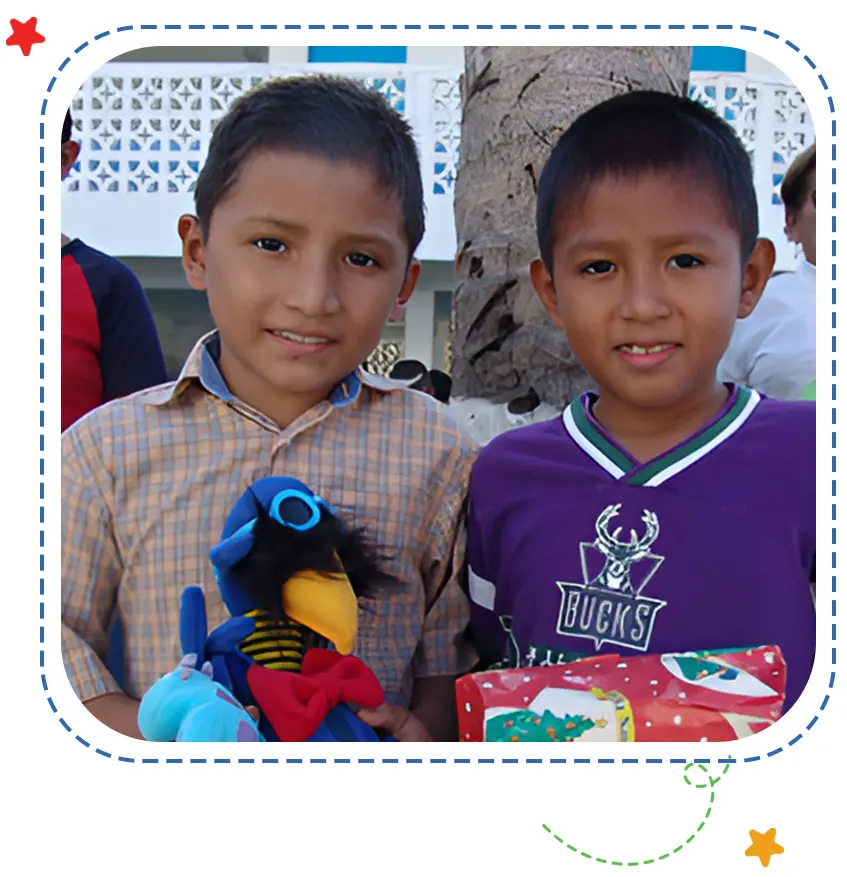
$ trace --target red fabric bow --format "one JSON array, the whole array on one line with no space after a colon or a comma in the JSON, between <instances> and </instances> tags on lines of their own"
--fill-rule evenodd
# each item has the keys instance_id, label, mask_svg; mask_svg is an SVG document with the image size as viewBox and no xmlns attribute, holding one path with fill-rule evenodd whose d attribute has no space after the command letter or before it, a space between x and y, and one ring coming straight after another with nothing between
<instances>
[{"instance_id":1,"label":"red fabric bow","mask_svg":"<svg viewBox=\"0 0 847 877\"><path fill-rule=\"evenodd\" d=\"M338 654L324 649L309 649L304 656L300 673L272 670L253 663L247 671L247 683L263 716L269 723L281 742L303 742L313 735L332 708L342 703L350 703L369 708L380 706L384 701L384 694L380 684L373 672L357 658Z\"/></svg>"}]
</instances>

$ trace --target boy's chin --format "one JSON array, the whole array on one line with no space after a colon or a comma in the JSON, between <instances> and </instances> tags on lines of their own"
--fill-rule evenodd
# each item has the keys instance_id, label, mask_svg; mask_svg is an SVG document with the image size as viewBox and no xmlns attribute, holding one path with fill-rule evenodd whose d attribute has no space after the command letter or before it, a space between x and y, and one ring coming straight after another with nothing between
<instances>
[{"instance_id":1,"label":"boy's chin","mask_svg":"<svg viewBox=\"0 0 847 877\"><path fill-rule=\"evenodd\" d=\"M347 367L346 363L329 363L325 361L318 363L306 363L301 360L292 360L283 367L274 369L273 374L268 377L279 393L295 396L322 398L329 395L355 369L355 365Z\"/></svg>"},{"instance_id":2,"label":"boy's chin","mask_svg":"<svg viewBox=\"0 0 847 877\"><path fill-rule=\"evenodd\" d=\"M684 382L679 381L678 376L666 375L647 375L625 382L610 382L606 385L605 392L621 401L630 408L648 411L657 411L676 407L687 395ZM601 384L600 395L602 397L604 390Z\"/></svg>"}]
</instances>

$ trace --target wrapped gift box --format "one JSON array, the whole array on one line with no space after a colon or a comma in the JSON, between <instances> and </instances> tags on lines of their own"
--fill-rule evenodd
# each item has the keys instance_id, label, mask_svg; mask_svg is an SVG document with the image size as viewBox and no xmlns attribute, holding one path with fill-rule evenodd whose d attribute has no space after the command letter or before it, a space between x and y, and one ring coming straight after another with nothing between
<instances>
[{"instance_id":1,"label":"wrapped gift box","mask_svg":"<svg viewBox=\"0 0 847 877\"><path fill-rule=\"evenodd\" d=\"M464 676L456 682L460 740L498 742L648 741L659 742L715 742L736 740L761 731L779 719L784 705L786 668L779 648L772 646L744 650L635 656L601 655L566 664L522 669L494 670Z\"/></svg>"}]
</instances>

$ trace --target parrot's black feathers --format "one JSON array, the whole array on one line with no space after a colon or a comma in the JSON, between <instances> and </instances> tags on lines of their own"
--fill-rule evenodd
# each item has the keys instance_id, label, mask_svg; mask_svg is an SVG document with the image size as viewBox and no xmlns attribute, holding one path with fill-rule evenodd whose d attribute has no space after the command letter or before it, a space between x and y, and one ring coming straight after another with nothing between
<instances>
[{"instance_id":1,"label":"parrot's black feathers","mask_svg":"<svg viewBox=\"0 0 847 877\"><path fill-rule=\"evenodd\" d=\"M296 573L308 570L331 573L345 572L357 597L372 597L380 587L396 583L396 579L381 568L380 563L385 561L366 540L364 530L351 527L330 512L323 509L320 521L310 530L298 531L276 521L254 496L256 515L252 548L245 557L233 566L232 573L245 593L249 595L255 606L278 618L282 616L282 585ZM343 569L339 569L339 558Z\"/></svg>"}]
</instances>

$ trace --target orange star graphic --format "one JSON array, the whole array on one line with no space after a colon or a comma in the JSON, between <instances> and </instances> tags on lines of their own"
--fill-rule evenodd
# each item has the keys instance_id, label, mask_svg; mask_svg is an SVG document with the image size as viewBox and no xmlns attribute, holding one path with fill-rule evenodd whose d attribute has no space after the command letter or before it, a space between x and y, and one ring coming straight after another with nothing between
<instances>
[{"instance_id":1,"label":"orange star graphic","mask_svg":"<svg viewBox=\"0 0 847 877\"><path fill-rule=\"evenodd\" d=\"M763 867L769 867L771 856L784 853L784 848L775 842L776 829L772 828L763 834L751 829L749 833L752 843L750 847L745 851L745 856L750 857L755 856L759 858Z\"/></svg>"},{"instance_id":2,"label":"orange star graphic","mask_svg":"<svg viewBox=\"0 0 847 877\"><path fill-rule=\"evenodd\" d=\"M32 17L23 23L15 19L11 19L10 23L13 33L6 39L6 46L19 46L24 56L29 56L33 45L37 43L41 43L45 42L45 37L36 31L37 22L37 18Z\"/></svg>"}]
</instances>

